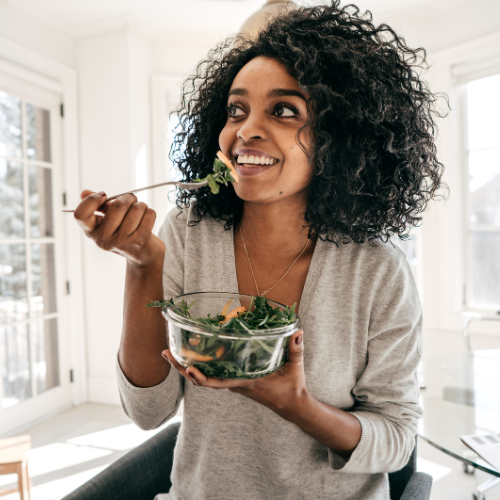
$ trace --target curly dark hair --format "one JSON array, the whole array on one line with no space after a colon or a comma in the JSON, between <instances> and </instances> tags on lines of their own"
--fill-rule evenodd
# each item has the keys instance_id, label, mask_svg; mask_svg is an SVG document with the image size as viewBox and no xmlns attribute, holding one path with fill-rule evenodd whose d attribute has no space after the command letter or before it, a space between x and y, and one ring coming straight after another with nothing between
<instances>
[{"instance_id":1,"label":"curly dark hair","mask_svg":"<svg viewBox=\"0 0 500 500\"><path fill-rule=\"evenodd\" d=\"M234 78L244 65L257 56L266 56L279 61L310 96L308 104L312 111L307 126L315 139L313 151L306 152L315 168L309 188L306 212L302 216L311 236L315 235L332 242L361 242L379 239L386 240L393 234L405 239L411 227L419 225L423 211L442 185L443 165L438 161L435 142L438 94L432 94L420 75L426 65L424 48L413 49L387 25L374 26L370 11L363 14L355 5L340 7L340 0L333 0L332 5L294 9L272 20L254 41L239 35L220 44L198 65L195 75L185 80L179 114L179 126L170 154L186 181L209 175L218 148L218 137L227 120L227 96ZM189 207L191 199L196 198L193 225L208 216L224 222L228 230L241 218L243 202L231 186L222 186L219 194L213 195L207 187L194 192L179 191L177 201L179 209Z\"/></svg>"}]
</instances>

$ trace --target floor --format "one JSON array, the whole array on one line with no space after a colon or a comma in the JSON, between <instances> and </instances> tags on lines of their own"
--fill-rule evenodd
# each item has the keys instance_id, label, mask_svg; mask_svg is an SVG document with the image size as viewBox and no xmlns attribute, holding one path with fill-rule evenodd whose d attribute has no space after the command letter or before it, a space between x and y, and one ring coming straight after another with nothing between
<instances>
[{"instance_id":1,"label":"floor","mask_svg":"<svg viewBox=\"0 0 500 500\"><path fill-rule=\"evenodd\" d=\"M82 484L119 458L161 430L164 426L152 431L143 431L133 424L120 407L94 404L85 404L62 413L22 432L32 436L32 448L29 461L29 472L33 483L32 500L58 500ZM18 477L14 475L0 476L0 489L12 489ZM2 500L19 500L19 493L2 496ZM180 420L179 416L173 418Z\"/></svg>"},{"instance_id":2,"label":"floor","mask_svg":"<svg viewBox=\"0 0 500 500\"><path fill-rule=\"evenodd\" d=\"M142 431L132 424L120 408L112 406L86 404L67 411L29 429L25 433L31 435L33 447L30 458L30 473L33 483L32 500L57 500L73 490L130 450L144 441L160 430ZM474 475L465 475L460 463L424 442L419 440L419 469L432 475L434 479L431 500L471 500L475 487L491 477L477 470ZM500 500L500 485L486 492L486 500ZM0 488L12 485L16 476L0 476ZM2 500L19 500L19 493L5 495Z\"/></svg>"}]
</instances>

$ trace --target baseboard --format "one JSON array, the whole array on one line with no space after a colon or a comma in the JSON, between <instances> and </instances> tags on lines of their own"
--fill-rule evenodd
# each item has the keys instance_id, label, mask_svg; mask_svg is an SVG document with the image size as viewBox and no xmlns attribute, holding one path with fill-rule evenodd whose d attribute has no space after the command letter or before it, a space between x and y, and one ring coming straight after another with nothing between
<instances>
[{"instance_id":1,"label":"baseboard","mask_svg":"<svg viewBox=\"0 0 500 500\"><path fill-rule=\"evenodd\" d=\"M88 403L94 403L112 405L121 406L116 379L112 378L88 377Z\"/></svg>"}]
</instances>

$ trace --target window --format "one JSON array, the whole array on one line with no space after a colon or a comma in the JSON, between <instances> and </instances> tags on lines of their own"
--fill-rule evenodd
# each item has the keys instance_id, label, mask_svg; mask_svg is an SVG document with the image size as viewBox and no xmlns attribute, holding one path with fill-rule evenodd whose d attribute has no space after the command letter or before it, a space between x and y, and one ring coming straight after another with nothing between
<instances>
[{"instance_id":1,"label":"window","mask_svg":"<svg viewBox=\"0 0 500 500\"><path fill-rule=\"evenodd\" d=\"M180 179L180 173L169 158L169 153L178 123L178 117L170 112L177 110L180 99L181 78L173 77L153 77L152 82L151 110L153 122L152 133L152 156L153 160L152 171L152 179L154 184L172 180ZM155 229L157 231L170 210L175 207L175 189L171 188L164 190L160 189L150 191L151 203L157 214Z\"/></svg>"},{"instance_id":2,"label":"window","mask_svg":"<svg viewBox=\"0 0 500 500\"><path fill-rule=\"evenodd\" d=\"M466 175L465 192L467 202L465 206L467 226L466 231L466 273L467 305L485 309L500 309L500 74L475 80L466 84L465 96L466 124L465 171Z\"/></svg>"},{"instance_id":3,"label":"window","mask_svg":"<svg viewBox=\"0 0 500 500\"><path fill-rule=\"evenodd\" d=\"M2 372L1 408L9 408L59 385L58 315L56 298L55 275L56 252L52 203L52 168L51 111L24 99L0 89L0 365Z\"/></svg>"}]
</instances>

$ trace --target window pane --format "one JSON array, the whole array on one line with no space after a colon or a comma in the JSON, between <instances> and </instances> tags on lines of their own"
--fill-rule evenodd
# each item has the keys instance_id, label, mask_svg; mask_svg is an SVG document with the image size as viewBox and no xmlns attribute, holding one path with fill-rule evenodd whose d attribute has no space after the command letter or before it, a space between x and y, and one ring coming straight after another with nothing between
<instances>
[{"instance_id":1,"label":"window pane","mask_svg":"<svg viewBox=\"0 0 500 500\"><path fill-rule=\"evenodd\" d=\"M5 408L15 405L32 396L31 391L31 378L28 325L19 325L15 326L0 328L0 358L2 370L3 385L4 393L2 401L2 407Z\"/></svg>"},{"instance_id":2,"label":"window pane","mask_svg":"<svg viewBox=\"0 0 500 500\"><path fill-rule=\"evenodd\" d=\"M469 159L470 183L471 199L471 223L474 225L500 225L500 148L494 148L469 153ZM500 135L500 129L496 132Z\"/></svg>"},{"instance_id":3,"label":"window pane","mask_svg":"<svg viewBox=\"0 0 500 500\"><path fill-rule=\"evenodd\" d=\"M180 162L184 157L184 152L185 144L183 144L182 150L175 153L171 150L170 151L168 164L169 176L172 180L176 180L180 181L183 177L177 166L178 162ZM176 137L181 131L181 126L180 121L178 115L171 113L169 117L167 132L167 141L171 149L173 147L174 141ZM178 147L176 144L176 148Z\"/></svg>"},{"instance_id":4,"label":"window pane","mask_svg":"<svg viewBox=\"0 0 500 500\"><path fill-rule=\"evenodd\" d=\"M22 164L4 159L0 158L0 238L10 238L14 237L21 238L25 238L24 211L23 169Z\"/></svg>"},{"instance_id":5,"label":"window pane","mask_svg":"<svg viewBox=\"0 0 500 500\"><path fill-rule=\"evenodd\" d=\"M28 103L26 104L27 126L27 158L32 159L49 162L51 161L50 136L50 111Z\"/></svg>"},{"instance_id":6,"label":"window pane","mask_svg":"<svg viewBox=\"0 0 500 500\"><path fill-rule=\"evenodd\" d=\"M472 283L473 301L474 305L491 307L496 308L500 308L500 232L489 233L483 232L472 232Z\"/></svg>"},{"instance_id":7,"label":"window pane","mask_svg":"<svg viewBox=\"0 0 500 500\"><path fill-rule=\"evenodd\" d=\"M52 208L52 171L48 168L33 166L28 166L29 192L30 222L30 234L31 238L50 237L54 236Z\"/></svg>"},{"instance_id":8,"label":"window pane","mask_svg":"<svg viewBox=\"0 0 500 500\"><path fill-rule=\"evenodd\" d=\"M468 134L469 150L472 150L500 146L500 74L471 82L467 85L468 117Z\"/></svg>"},{"instance_id":9,"label":"window pane","mask_svg":"<svg viewBox=\"0 0 500 500\"><path fill-rule=\"evenodd\" d=\"M12 245L0 244L0 324L2 325L27 318L28 307L27 304L27 287L25 258L26 260L25 244L20 244Z\"/></svg>"},{"instance_id":10,"label":"window pane","mask_svg":"<svg viewBox=\"0 0 500 500\"><path fill-rule=\"evenodd\" d=\"M21 110L21 100L13 97L4 92L0 91L0 156L9 156L18 158L22 158L22 133Z\"/></svg>"},{"instance_id":11,"label":"window pane","mask_svg":"<svg viewBox=\"0 0 500 500\"><path fill-rule=\"evenodd\" d=\"M41 320L34 323L34 333L33 337L34 345L34 376L38 394L59 385L59 366L58 349L57 318L46 320Z\"/></svg>"},{"instance_id":12,"label":"window pane","mask_svg":"<svg viewBox=\"0 0 500 500\"><path fill-rule=\"evenodd\" d=\"M56 312L55 273L54 244L31 244L31 255L32 263L31 267L32 279L32 288L31 311L34 314L47 314Z\"/></svg>"}]
</instances>

